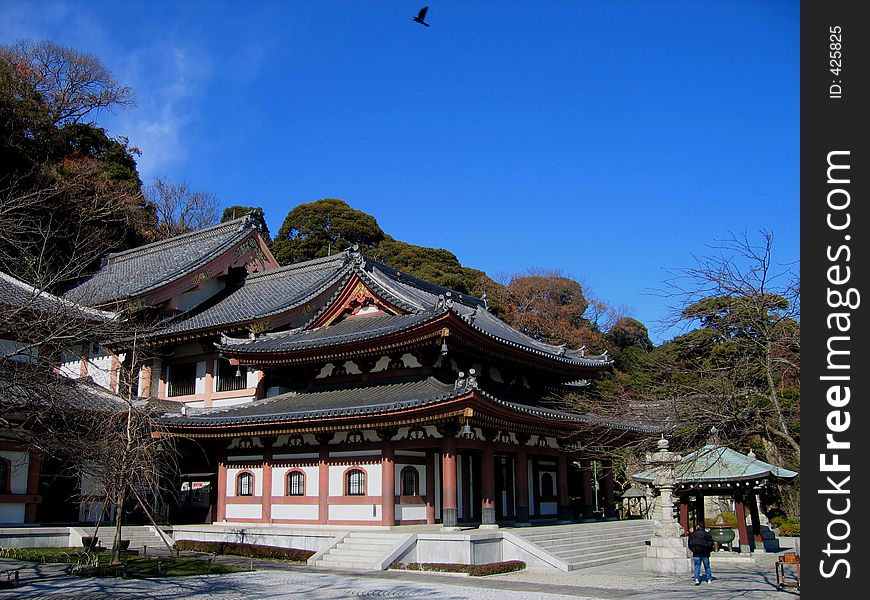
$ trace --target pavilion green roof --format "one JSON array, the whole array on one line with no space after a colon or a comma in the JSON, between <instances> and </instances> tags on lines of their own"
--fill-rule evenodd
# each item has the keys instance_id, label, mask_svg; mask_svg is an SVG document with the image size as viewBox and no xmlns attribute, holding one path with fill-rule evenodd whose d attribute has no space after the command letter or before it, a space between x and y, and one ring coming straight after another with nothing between
<instances>
[{"instance_id":1,"label":"pavilion green roof","mask_svg":"<svg viewBox=\"0 0 870 600\"><path fill-rule=\"evenodd\" d=\"M797 472L773 465L756 458L753 453L745 455L722 445L708 444L697 450L681 457L675 466L675 476L677 484L711 484L766 479L774 479L788 481L798 476ZM643 483L652 484L658 474L660 467L655 467L632 475L633 480Z\"/></svg>"}]
</instances>

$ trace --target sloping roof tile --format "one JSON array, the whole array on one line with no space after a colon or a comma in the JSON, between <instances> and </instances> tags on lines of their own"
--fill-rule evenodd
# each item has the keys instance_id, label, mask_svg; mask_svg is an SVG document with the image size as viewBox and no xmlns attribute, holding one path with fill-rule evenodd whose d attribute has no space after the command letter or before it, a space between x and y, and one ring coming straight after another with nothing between
<instances>
[{"instance_id":1,"label":"sloping roof tile","mask_svg":"<svg viewBox=\"0 0 870 600\"><path fill-rule=\"evenodd\" d=\"M93 306L142 295L194 271L240 242L255 229L255 222L247 216L201 230L177 236L129 250L108 255L104 265L91 278L66 293L65 297L74 301Z\"/></svg>"}]
</instances>

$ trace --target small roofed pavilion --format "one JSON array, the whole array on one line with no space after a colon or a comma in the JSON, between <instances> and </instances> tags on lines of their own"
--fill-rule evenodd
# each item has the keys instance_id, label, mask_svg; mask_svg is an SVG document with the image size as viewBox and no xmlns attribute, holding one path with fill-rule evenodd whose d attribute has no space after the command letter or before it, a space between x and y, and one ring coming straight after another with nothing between
<instances>
[{"instance_id":1,"label":"small roofed pavilion","mask_svg":"<svg viewBox=\"0 0 870 600\"><path fill-rule=\"evenodd\" d=\"M695 523L704 522L704 496L728 496L733 498L737 520L740 550L748 553L750 549L749 533L746 523L746 509L748 505L756 549L762 546L761 525L757 497L761 489L773 481L788 482L798 476L797 472L772 465L758 459L753 452L743 454L732 449L718 444L707 444L701 448L680 458L675 468L676 485L673 494L679 498L679 522L685 532L690 532L689 506L695 504ZM649 469L631 476L635 481L649 485L653 485L656 475L655 469Z\"/></svg>"}]
</instances>

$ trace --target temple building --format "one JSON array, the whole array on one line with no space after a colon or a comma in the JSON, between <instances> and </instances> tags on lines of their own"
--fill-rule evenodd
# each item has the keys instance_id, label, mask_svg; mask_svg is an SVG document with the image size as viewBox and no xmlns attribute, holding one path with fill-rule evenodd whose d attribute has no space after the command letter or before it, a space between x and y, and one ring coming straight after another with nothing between
<instances>
[{"instance_id":1,"label":"temple building","mask_svg":"<svg viewBox=\"0 0 870 600\"><path fill-rule=\"evenodd\" d=\"M81 356L69 358L60 368L87 375L114 393L126 388L169 407L160 419L164 435L176 437L180 455L176 484L181 502L168 508L170 520L188 523L367 525L440 524L448 530L463 522L491 528L500 523L594 519L596 506L604 507L600 518L615 519L614 485L608 448L651 432L638 422L619 422L572 410L550 399L582 387L611 366L606 356L544 343L510 327L489 311L485 300L425 282L366 257L357 248L279 268L250 215L223 224L109 256L100 271L65 295L64 300L99 310L133 309L158 324L141 335L105 348L83 343ZM592 459L600 466L593 481Z\"/></svg>"}]
</instances>

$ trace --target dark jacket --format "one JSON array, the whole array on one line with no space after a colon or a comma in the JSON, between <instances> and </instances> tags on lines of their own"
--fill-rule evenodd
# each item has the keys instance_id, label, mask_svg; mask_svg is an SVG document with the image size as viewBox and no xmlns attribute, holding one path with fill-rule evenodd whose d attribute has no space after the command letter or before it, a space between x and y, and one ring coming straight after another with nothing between
<instances>
[{"instance_id":1,"label":"dark jacket","mask_svg":"<svg viewBox=\"0 0 870 600\"><path fill-rule=\"evenodd\" d=\"M688 536L688 546L695 557L709 557L714 546L713 538L709 532L703 529L697 529Z\"/></svg>"}]
</instances>

